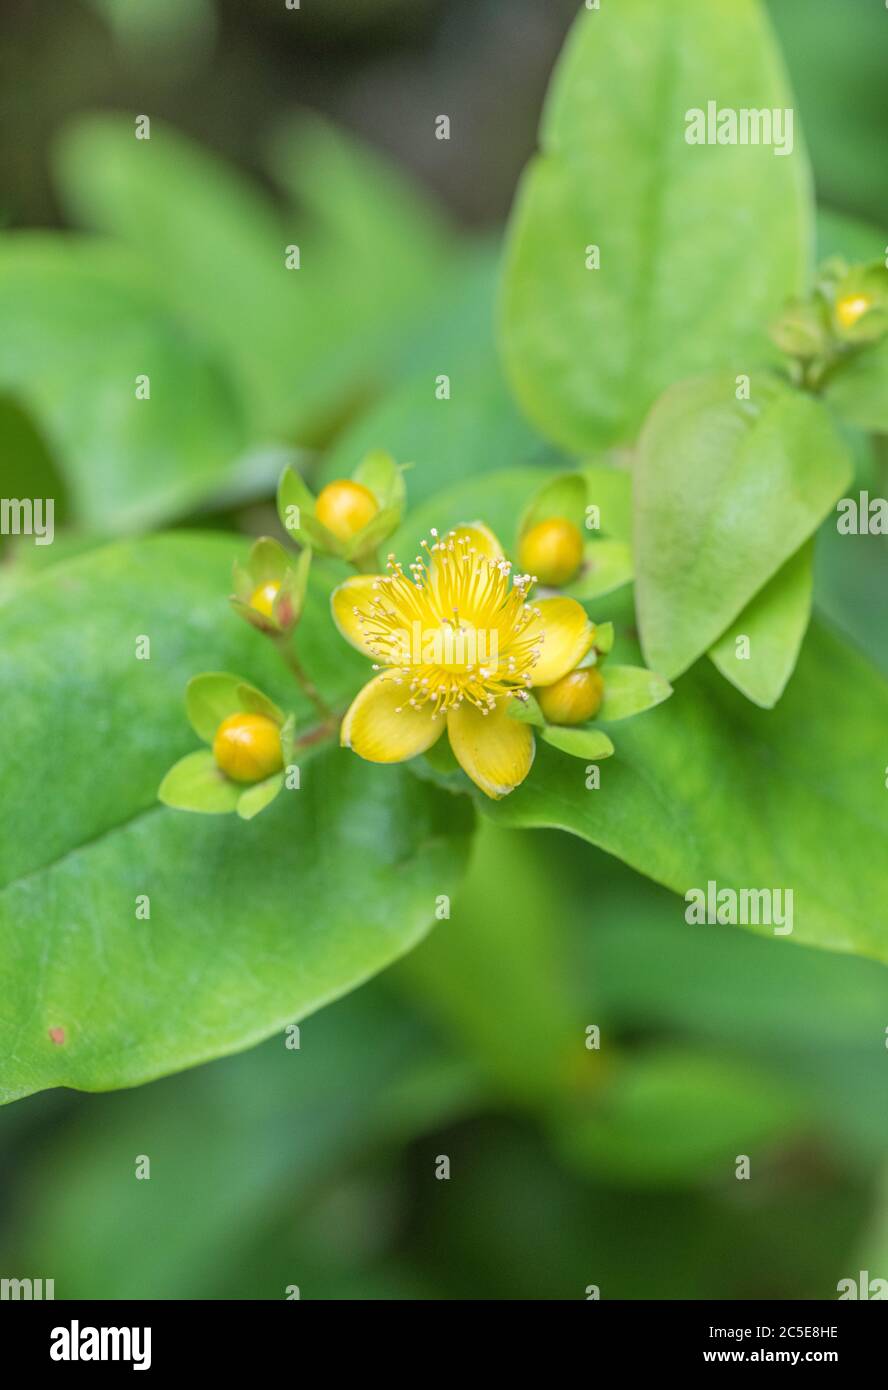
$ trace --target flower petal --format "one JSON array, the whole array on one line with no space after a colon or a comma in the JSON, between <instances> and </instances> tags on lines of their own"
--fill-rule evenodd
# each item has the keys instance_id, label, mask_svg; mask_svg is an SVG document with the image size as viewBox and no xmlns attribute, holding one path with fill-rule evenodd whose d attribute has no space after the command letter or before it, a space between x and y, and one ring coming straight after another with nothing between
<instances>
[{"instance_id":1,"label":"flower petal","mask_svg":"<svg viewBox=\"0 0 888 1390\"><path fill-rule=\"evenodd\" d=\"M508 794L525 779L533 763L535 744L531 726L509 717L508 700L502 699L486 715L475 706L465 701L448 712L447 725L451 746L462 768L487 796L498 799Z\"/></svg>"},{"instance_id":2,"label":"flower petal","mask_svg":"<svg viewBox=\"0 0 888 1390\"><path fill-rule=\"evenodd\" d=\"M533 686L550 685L574 668L589 650L594 640L595 628L579 601L566 597L554 597L541 600L534 605L540 612L540 616L532 621L526 630L527 637L544 634L539 657L531 672Z\"/></svg>"},{"instance_id":3,"label":"flower petal","mask_svg":"<svg viewBox=\"0 0 888 1390\"><path fill-rule=\"evenodd\" d=\"M374 588L381 576L371 575L357 575L349 578L332 591L331 598L331 610L333 618L341 634L353 646L367 656L375 659L374 654L367 645L364 636L364 624L354 610L358 608L365 613L370 611L371 604L376 595Z\"/></svg>"},{"instance_id":4,"label":"flower petal","mask_svg":"<svg viewBox=\"0 0 888 1390\"><path fill-rule=\"evenodd\" d=\"M471 548L483 555L493 559L504 559L504 553L497 537L483 522L477 521L470 523L462 523L440 536L435 544L449 552L455 550L458 545L462 548L465 543ZM433 548L434 555L441 553Z\"/></svg>"},{"instance_id":5,"label":"flower petal","mask_svg":"<svg viewBox=\"0 0 888 1390\"><path fill-rule=\"evenodd\" d=\"M441 715L433 719L431 706L427 705L416 711L408 704L409 686L406 681L399 684L386 672L375 677L360 691L343 719L340 734L341 746L350 748L367 761L379 763L394 763L407 760L423 752L434 744L444 730L445 720Z\"/></svg>"}]
</instances>

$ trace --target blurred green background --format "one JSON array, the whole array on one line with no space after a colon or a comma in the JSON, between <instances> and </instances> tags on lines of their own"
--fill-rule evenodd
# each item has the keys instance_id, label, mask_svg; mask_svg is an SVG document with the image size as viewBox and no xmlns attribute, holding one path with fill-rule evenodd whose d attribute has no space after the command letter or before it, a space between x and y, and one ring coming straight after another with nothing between
<instances>
[{"instance_id":1,"label":"blurred green background","mask_svg":"<svg viewBox=\"0 0 888 1390\"><path fill-rule=\"evenodd\" d=\"M712 928L689 933L680 900L567 835L513 833L484 825L453 914L400 966L302 1025L298 1051L283 1040L131 1092L108 1095L44 1094L0 1110L0 1274L55 1278L57 1297L282 1298L293 1284L308 1298L584 1298L591 1284L606 1298L828 1298L860 1270L888 1278L888 990L883 966ZM335 476L371 443L430 456L410 477L413 502L474 467L548 461L552 454L516 414L500 380L490 327L498 233L529 152L549 72L577 6L555 0L304 0L299 16L265 0L21 1L0 15L0 212L8 229L70 226L75 202L52 171L59 133L84 112L149 112L247 173L270 204L281 204L265 152L296 110L318 112L375 149L409 184L387 185L374 243L354 171L320 125L292 182L358 257L370 240L369 279L402 276L406 252L381 213L394 205L427 240L396 320L369 296L341 307L328 336L292 348L314 382L299 420L285 418L270 395L259 424L231 425L249 458L213 484L144 498L75 479L60 554L119 527L184 521L256 532L268 524L270 487L283 450L301 450L309 469ZM796 89L821 201L836 214L887 225L883 11L869 0L772 0L770 7ZM824 548L820 603L884 664L884 545L874 542L858 574L841 573ZM19 401L11 368L1 411L6 459L47 473L62 496L53 450L70 439L61 419L47 442ZM468 388L444 431L411 405L416 373L456 343ZM100 189L79 220L108 230ZM439 111L455 121L449 144L428 138ZM219 357L235 380L240 365L219 338ZM134 1179L137 1156L151 1157L151 1181ZM750 1156L752 1180L734 1178L739 1154ZM276 169L290 168L287 141L278 135ZM354 350L353 372L342 382L343 342ZM586 1048L589 1026L600 1028L601 1049ZM435 1177L445 1155L451 1178Z\"/></svg>"}]
</instances>

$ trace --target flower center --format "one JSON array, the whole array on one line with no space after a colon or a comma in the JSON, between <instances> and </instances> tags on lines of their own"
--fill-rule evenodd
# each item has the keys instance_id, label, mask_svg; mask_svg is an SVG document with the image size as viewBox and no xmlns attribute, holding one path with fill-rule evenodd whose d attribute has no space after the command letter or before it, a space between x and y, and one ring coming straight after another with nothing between
<instances>
[{"instance_id":1,"label":"flower center","mask_svg":"<svg viewBox=\"0 0 888 1390\"><path fill-rule=\"evenodd\" d=\"M391 679L405 687L405 704L415 709L431 704L433 717L467 700L486 713L500 697L525 698L543 639L539 610L526 601L534 579L528 575L512 575L509 561L484 555L466 538L453 531L442 541L432 529L433 545L423 542L424 553L409 567L410 575L390 556L387 576L380 576L368 608L355 608L367 644Z\"/></svg>"}]
</instances>

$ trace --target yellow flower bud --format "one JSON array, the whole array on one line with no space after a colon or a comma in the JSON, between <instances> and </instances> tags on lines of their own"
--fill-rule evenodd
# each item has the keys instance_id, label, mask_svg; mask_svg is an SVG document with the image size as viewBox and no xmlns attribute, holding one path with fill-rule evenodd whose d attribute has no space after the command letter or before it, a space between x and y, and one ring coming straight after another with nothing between
<instances>
[{"instance_id":1,"label":"yellow flower bud","mask_svg":"<svg viewBox=\"0 0 888 1390\"><path fill-rule=\"evenodd\" d=\"M601 705L604 688L604 680L596 667L573 670L550 686L537 688L534 693L546 720L551 724L566 725L576 725L584 723L596 715Z\"/></svg>"},{"instance_id":2,"label":"yellow flower bud","mask_svg":"<svg viewBox=\"0 0 888 1390\"><path fill-rule=\"evenodd\" d=\"M549 586L559 586L565 584L575 577L580 567L583 556L583 538L577 526L567 519L553 517L540 522L524 534L519 544L519 561L521 568L535 575L541 584Z\"/></svg>"},{"instance_id":3,"label":"yellow flower bud","mask_svg":"<svg viewBox=\"0 0 888 1390\"><path fill-rule=\"evenodd\" d=\"M214 758L221 771L234 781L248 783L261 781L283 768L283 759L279 729L272 719L264 715L252 713L238 713L228 717L218 726L213 745Z\"/></svg>"},{"instance_id":4,"label":"yellow flower bud","mask_svg":"<svg viewBox=\"0 0 888 1390\"><path fill-rule=\"evenodd\" d=\"M847 329L851 328L872 305L871 297L858 293L848 295L837 302L835 308L836 317L841 327Z\"/></svg>"},{"instance_id":5,"label":"yellow flower bud","mask_svg":"<svg viewBox=\"0 0 888 1390\"><path fill-rule=\"evenodd\" d=\"M379 509L376 498L363 484L350 480L338 480L324 487L317 499L315 510L316 518L338 539L344 542L349 540L373 519Z\"/></svg>"},{"instance_id":6,"label":"yellow flower bud","mask_svg":"<svg viewBox=\"0 0 888 1390\"><path fill-rule=\"evenodd\" d=\"M250 599L250 607L267 617L272 617L274 601L280 590L280 583L275 580L270 580L256 588Z\"/></svg>"}]
</instances>

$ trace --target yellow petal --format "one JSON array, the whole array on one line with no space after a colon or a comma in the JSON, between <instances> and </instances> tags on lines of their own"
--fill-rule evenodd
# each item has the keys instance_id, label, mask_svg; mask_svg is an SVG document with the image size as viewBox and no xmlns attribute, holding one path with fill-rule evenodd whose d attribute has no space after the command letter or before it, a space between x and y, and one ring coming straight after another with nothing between
<instances>
[{"instance_id":1,"label":"yellow petal","mask_svg":"<svg viewBox=\"0 0 888 1390\"><path fill-rule=\"evenodd\" d=\"M530 671L534 687L552 684L576 666L589 650L594 640L595 628L579 601L566 597L554 597L541 600L533 606L540 610L540 617L533 620L527 629L527 636L543 635L539 658Z\"/></svg>"},{"instance_id":2,"label":"yellow petal","mask_svg":"<svg viewBox=\"0 0 888 1390\"><path fill-rule=\"evenodd\" d=\"M331 593L331 609L333 618L340 632L350 644L369 657L373 658L374 654L366 644L364 637L364 627L359 616L355 612L356 607L365 614L371 611L371 604L376 595L374 588L380 577L373 575L356 575L346 580Z\"/></svg>"},{"instance_id":3,"label":"yellow petal","mask_svg":"<svg viewBox=\"0 0 888 1390\"><path fill-rule=\"evenodd\" d=\"M482 522L477 521L470 523L463 523L438 536L438 544L450 551L458 546L462 548L466 542L479 553L493 559L504 559L504 553L496 535Z\"/></svg>"},{"instance_id":4,"label":"yellow petal","mask_svg":"<svg viewBox=\"0 0 888 1390\"><path fill-rule=\"evenodd\" d=\"M359 693L344 717L339 738L343 747L349 747L365 760L377 763L394 763L407 760L425 751L437 741L444 729L445 721L441 714L433 720L430 704L416 711L408 704L409 686L407 680L398 685L390 674L384 672L371 680Z\"/></svg>"},{"instance_id":5,"label":"yellow petal","mask_svg":"<svg viewBox=\"0 0 888 1390\"><path fill-rule=\"evenodd\" d=\"M508 794L525 779L532 765L535 751L533 734L530 726L511 717L508 712L508 700L502 699L485 715L475 706L465 701L448 712L447 725L451 746L456 757L465 772L490 798L498 799Z\"/></svg>"}]
</instances>

